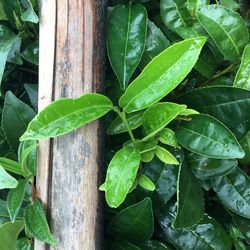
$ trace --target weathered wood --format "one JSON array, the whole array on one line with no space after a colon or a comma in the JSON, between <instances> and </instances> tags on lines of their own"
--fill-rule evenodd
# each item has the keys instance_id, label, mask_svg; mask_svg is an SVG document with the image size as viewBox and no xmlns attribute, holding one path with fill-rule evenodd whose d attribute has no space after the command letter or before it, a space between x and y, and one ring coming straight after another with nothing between
<instances>
[{"instance_id":1,"label":"weathered wood","mask_svg":"<svg viewBox=\"0 0 250 250\"><path fill-rule=\"evenodd\" d=\"M94 122L74 132L53 140L39 142L39 166L37 180L37 195L42 201L46 208L52 231L58 241L57 250L87 250L102 249L102 223L101 198L97 188L101 184L102 150L102 128L99 122ZM77 97L84 93L102 91L102 87L105 67L104 63L105 55L104 49L105 43L106 4L104 0L41 0L40 19L40 37L39 106L40 110L52 101L61 97ZM43 250L52 248L36 241L34 250Z\"/></svg>"}]
</instances>

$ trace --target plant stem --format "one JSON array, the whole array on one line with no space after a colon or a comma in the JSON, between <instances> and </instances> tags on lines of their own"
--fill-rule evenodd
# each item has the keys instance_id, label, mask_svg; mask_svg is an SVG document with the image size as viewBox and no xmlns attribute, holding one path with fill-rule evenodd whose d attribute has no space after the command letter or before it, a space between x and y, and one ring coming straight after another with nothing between
<instances>
[{"instance_id":1,"label":"plant stem","mask_svg":"<svg viewBox=\"0 0 250 250\"><path fill-rule=\"evenodd\" d=\"M236 65L235 63L234 63L230 65L226 68L213 76L212 79L215 79L223 75L232 71L232 69L233 71Z\"/></svg>"},{"instance_id":2,"label":"plant stem","mask_svg":"<svg viewBox=\"0 0 250 250\"><path fill-rule=\"evenodd\" d=\"M124 123L128 131L130 137L134 145L135 145L135 138L132 131L129 126L128 121L127 121L125 112L121 112L118 108L119 107L113 107L113 109L118 115Z\"/></svg>"}]
</instances>

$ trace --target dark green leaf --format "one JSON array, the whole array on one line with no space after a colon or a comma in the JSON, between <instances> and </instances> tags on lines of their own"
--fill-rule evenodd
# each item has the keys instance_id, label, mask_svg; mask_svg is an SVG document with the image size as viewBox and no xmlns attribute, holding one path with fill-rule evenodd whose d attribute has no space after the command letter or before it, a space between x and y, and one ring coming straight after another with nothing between
<instances>
[{"instance_id":1,"label":"dark green leaf","mask_svg":"<svg viewBox=\"0 0 250 250\"><path fill-rule=\"evenodd\" d=\"M188 153L188 161L196 177L203 180L205 179L209 179L219 177L226 175L231 172L234 168L238 166L238 164L237 160L233 159L218 159L208 158L204 156L192 153Z\"/></svg>"},{"instance_id":2,"label":"dark green leaf","mask_svg":"<svg viewBox=\"0 0 250 250\"><path fill-rule=\"evenodd\" d=\"M24 175L23 171L22 170L21 165L15 161L11 160L6 158L0 157L0 166L1 166L6 170L13 173L20 175Z\"/></svg>"},{"instance_id":3,"label":"dark green leaf","mask_svg":"<svg viewBox=\"0 0 250 250\"><path fill-rule=\"evenodd\" d=\"M28 184L28 180L21 180L18 182L18 186L16 188L9 191L7 199L8 210L10 215L11 221L13 222L15 221L18 214L20 208L24 199L25 195L26 188Z\"/></svg>"},{"instance_id":4,"label":"dark green leaf","mask_svg":"<svg viewBox=\"0 0 250 250\"><path fill-rule=\"evenodd\" d=\"M8 55L12 46L18 38L18 36L16 35L6 27L2 25L0 25L0 85L2 80L2 79L6 62L7 60Z\"/></svg>"},{"instance_id":5,"label":"dark green leaf","mask_svg":"<svg viewBox=\"0 0 250 250\"><path fill-rule=\"evenodd\" d=\"M16 246L17 240L19 233L23 230L24 226L22 221L17 221L13 223L9 222L6 223L0 227L0 234L1 250L16 250Z\"/></svg>"},{"instance_id":6,"label":"dark green leaf","mask_svg":"<svg viewBox=\"0 0 250 250\"><path fill-rule=\"evenodd\" d=\"M187 165L186 161L183 161L179 169L178 177L177 192L177 213L173 223L173 228L188 228L193 226L199 223L202 219L204 215L204 207L203 194L202 190L198 181L194 176L191 170Z\"/></svg>"},{"instance_id":7,"label":"dark green leaf","mask_svg":"<svg viewBox=\"0 0 250 250\"><path fill-rule=\"evenodd\" d=\"M21 54L22 57L27 61L33 64L38 65L39 60L38 55L39 57L39 44L38 40L32 43L27 45L24 50Z\"/></svg>"},{"instance_id":8,"label":"dark green leaf","mask_svg":"<svg viewBox=\"0 0 250 250\"><path fill-rule=\"evenodd\" d=\"M146 136L143 140L146 140L150 138L156 134L160 131L179 115L180 113L186 109L186 105L180 105L173 103L167 102L163 102L155 105L146 110L143 115L142 120L143 126Z\"/></svg>"},{"instance_id":9,"label":"dark green leaf","mask_svg":"<svg viewBox=\"0 0 250 250\"><path fill-rule=\"evenodd\" d=\"M1 157L5 156L11 152L13 151L9 144L5 135L2 128L0 126L0 155Z\"/></svg>"},{"instance_id":10,"label":"dark green leaf","mask_svg":"<svg viewBox=\"0 0 250 250\"><path fill-rule=\"evenodd\" d=\"M18 149L20 136L24 133L29 123L36 114L31 108L16 97L12 92L8 91L6 94L3 111L2 122L4 132L10 144L15 151L19 150Z\"/></svg>"},{"instance_id":11,"label":"dark green leaf","mask_svg":"<svg viewBox=\"0 0 250 250\"><path fill-rule=\"evenodd\" d=\"M248 90L250 90L250 44L245 47L242 58L240 67L238 71L237 72L233 85L237 87L244 88Z\"/></svg>"},{"instance_id":12,"label":"dark green leaf","mask_svg":"<svg viewBox=\"0 0 250 250\"><path fill-rule=\"evenodd\" d=\"M222 6L218 5L208 5L200 8L198 12L198 19L201 24L212 38L218 47L221 53L228 59L235 61L239 59L244 48L248 42L249 38L248 30L244 21L242 17L237 13Z\"/></svg>"},{"instance_id":13,"label":"dark green leaf","mask_svg":"<svg viewBox=\"0 0 250 250\"><path fill-rule=\"evenodd\" d=\"M74 130L86 124L99 118L104 115L111 110L113 106L111 101L106 97L101 94L86 94L80 97L75 99L71 98L67 98L55 101L48 106L35 117L30 123L27 130L21 138L21 140L33 140L44 139L61 135L65 134Z\"/></svg>"},{"instance_id":14,"label":"dark green leaf","mask_svg":"<svg viewBox=\"0 0 250 250\"><path fill-rule=\"evenodd\" d=\"M39 109L38 108L38 85L36 84L24 84L25 89L29 97L31 103L35 110Z\"/></svg>"},{"instance_id":15,"label":"dark green leaf","mask_svg":"<svg viewBox=\"0 0 250 250\"><path fill-rule=\"evenodd\" d=\"M232 242L231 238L226 233L222 226L214 219L206 215L205 215L203 219L199 224L195 226L190 228L178 229L173 229L171 225L176 216L176 205L171 205L161 210L157 215L160 226L162 229L164 239L172 243L177 249L182 250L195 250L193 249L202 250L231 250Z\"/></svg>"},{"instance_id":16,"label":"dark green leaf","mask_svg":"<svg viewBox=\"0 0 250 250\"><path fill-rule=\"evenodd\" d=\"M142 249L145 250L172 250L172 248L166 246L162 243L158 241L154 240L150 240L141 245Z\"/></svg>"},{"instance_id":17,"label":"dark green leaf","mask_svg":"<svg viewBox=\"0 0 250 250\"><path fill-rule=\"evenodd\" d=\"M130 243L127 241L123 240L119 240L119 241L113 243L111 247L111 250L141 250L141 249L137 247L131 243Z\"/></svg>"},{"instance_id":18,"label":"dark green leaf","mask_svg":"<svg viewBox=\"0 0 250 250\"><path fill-rule=\"evenodd\" d=\"M243 158L245 153L240 146L238 142L232 133L220 122L214 118L207 115L201 114L192 116L192 120L187 122L187 121L181 123L176 133L176 137L179 143L184 147L192 152L206 156L210 158L224 159Z\"/></svg>"},{"instance_id":19,"label":"dark green leaf","mask_svg":"<svg viewBox=\"0 0 250 250\"><path fill-rule=\"evenodd\" d=\"M153 232L154 224L154 220L151 201L149 198L145 198L144 200L138 203L126 208L117 214L111 221L108 225L108 234L118 235L127 240L133 243L141 243L149 239Z\"/></svg>"},{"instance_id":20,"label":"dark green leaf","mask_svg":"<svg viewBox=\"0 0 250 250\"><path fill-rule=\"evenodd\" d=\"M19 37L14 43L11 48L8 54L7 61L8 62L20 65L24 64L23 63L20 53L21 41L23 40Z\"/></svg>"},{"instance_id":21,"label":"dark green leaf","mask_svg":"<svg viewBox=\"0 0 250 250\"><path fill-rule=\"evenodd\" d=\"M109 164L106 176L105 185L105 195L107 203L111 207L118 207L125 199L129 191L133 184L136 177L140 162L140 152L138 149L128 145L119 150L115 155Z\"/></svg>"},{"instance_id":22,"label":"dark green leaf","mask_svg":"<svg viewBox=\"0 0 250 250\"><path fill-rule=\"evenodd\" d=\"M16 188L18 184L17 180L10 175L5 171L3 167L0 166L0 189L4 189L9 188L9 189Z\"/></svg>"},{"instance_id":23,"label":"dark green leaf","mask_svg":"<svg viewBox=\"0 0 250 250\"><path fill-rule=\"evenodd\" d=\"M122 108L127 112L131 112L143 109L148 107L160 100L175 88L186 76L191 70L197 60L203 45L206 41L204 37L189 39L175 44L165 50L157 56L147 65L143 71L129 86L126 90L125 94L120 98L119 103Z\"/></svg>"},{"instance_id":24,"label":"dark green leaf","mask_svg":"<svg viewBox=\"0 0 250 250\"><path fill-rule=\"evenodd\" d=\"M213 187L219 198L226 207L236 213L246 218L250 219L250 198L249 194L250 190L250 180L248 176L241 170L238 168L236 168L226 176L215 179L213 183Z\"/></svg>"},{"instance_id":25,"label":"dark green leaf","mask_svg":"<svg viewBox=\"0 0 250 250\"><path fill-rule=\"evenodd\" d=\"M45 242L55 247L56 243L56 242L51 233L49 229L44 211L40 202L36 199L33 204L28 205L25 210L24 213L24 221L25 227L31 235L32 236L37 239L43 242Z\"/></svg>"},{"instance_id":26,"label":"dark green leaf","mask_svg":"<svg viewBox=\"0 0 250 250\"><path fill-rule=\"evenodd\" d=\"M119 80L121 88L125 89L129 81L129 80L140 61L145 45L146 36L147 20L147 13L145 8L140 4L130 4L126 5L118 5L114 7L109 15L108 20L107 43L108 53L111 64Z\"/></svg>"},{"instance_id":27,"label":"dark green leaf","mask_svg":"<svg viewBox=\"0 0 250 250\"><path fill-rule=\"evenodd\" d=\"M155 23L148 20L147 33L146 45L145 50L141 59L141 61L139 65L139 68L143 69L152 59L168 47L169 47L170 43L169 41L163 33L155 24Z\"/></svg>"},{"instance_id":28,"label":"dark green leaf","mask_svg":"<svg viewBox=\"0 0 250 250\"><path fill-rule=\"evenodd\" d=\"M220 86L213 86L209 87L196 89L185 94L181 96L177 99L177 102L185 104L190 108L192 108L202 113L206 113L218 119L224 124L235 134L237 138L242 138L250 129L250 121L249 117L250 103L250 91L242 89L232 87Z\"/></svg>"},{"instance_id":29,"label":"dark green leaf","mask_svg":"<svg viewBox=\"0 0 250 250\"><path fill-rule=\"evenodd\" d=\"M26 4L28 8L22 13L21 18L22 20L27 22L38 23L39 19L33 8L32 4L30 0L25 0Z\"/></svg>"},{"instance_id":30,"label":"dark green leaf","mask_svg":"<svg viewBox=\"0 0 250 250\"><path fill-rule=\"evenodd\" d=\"M241 145L245 153L245 157L241 159L240 160L241 163L245 164L249 164L250 162L250 130L242 139L240 142Z\"/></svg>"}]
</instances>

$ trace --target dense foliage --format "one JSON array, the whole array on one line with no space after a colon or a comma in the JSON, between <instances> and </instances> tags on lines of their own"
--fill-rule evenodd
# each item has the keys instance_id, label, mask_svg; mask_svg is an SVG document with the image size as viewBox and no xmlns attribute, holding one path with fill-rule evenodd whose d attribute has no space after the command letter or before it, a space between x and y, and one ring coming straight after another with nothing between
<instances>
[{"instance_id":1,"label":"dense foliage","mask_svg":"<svg viewBox=\"0 0 250 250\"><path fill-rule=\"evenodd\" d=\"M32 39L36 42L36 15L29 1L21 1L22 5L13 6L2 0L3 10L1 14L1 30L11 35L7 42L1 38L0 43L4 42L1 57L2 69L7 61L2 82L1 94L4 101L2 116L2 136L0 166L0 188L5 190L1 191L0 210L0 238L13 248L19 233L25 228L18 240L18 245L25 244L29 250L32 237L51 244L56 244L50 232L40 202L32 197L30 191L35 175L35 157L36 141L62 135L106 115L107 145L107 170L105 182L99 188L106 193L106 240L105 245L107 249L152 249L211 250L249 249L250 239L250 183L248 167L250 160L250 62L249 29L250 12L246 1L222 0L213 2L208 0L165 0L157 1L143 0L131 1L109 0L107 27L107 51L110 64L107 68L106 96L92 93L73 99L69 98L57 100L35 116L32 104L36 108L34 66L35 48L25 41ZM22 64L9 60L12 55L22 60ZM22 73L24 67L29 73ZM16 45L18 38L20 46Z\"/></svg>"}]
</instances>

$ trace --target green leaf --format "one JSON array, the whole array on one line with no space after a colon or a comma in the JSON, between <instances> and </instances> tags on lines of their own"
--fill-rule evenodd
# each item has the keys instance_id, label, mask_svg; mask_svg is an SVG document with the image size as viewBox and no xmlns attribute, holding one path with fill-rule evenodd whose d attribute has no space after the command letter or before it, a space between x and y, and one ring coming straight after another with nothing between
<instances>
[{"instance_id":1,"label":"green leaf","mask_svg":"<svg viewBox=\"0 0 250 250\"><path fill-rule=\"evenodd\" d=\"M33 8L32 4L30 0L26 0L26 4L28 8L22 13L21 18L23 21L27 22L38 23L39 21L39 19Z\"/></svg>"},{"instance_id":2,"label":"green leaf","mask_svg":"<svg viewBox=\"0 0 250 250\"><path fill-rule=\"evenodd\" d=\"M36 199L33 204L28 205L25 210L24 213L24 221L25 227L31 235L33 237L43 242L45 242L55 247L56 243L56 242L51 233L49 229L44 211L40 202Z\"/></svg>"},{"instance_id":3,"label":"green leaf","mask_svg":"<svg viewBox=\"0 0 250 250\"><path fill-rule=\"evenodd\" d=\"M108 18L107 44L108 54L112 67L116 74L119 80L121 89L125 89L134 71L138 65L140 61L145 45L146 38L147 20L147 12L143 5L139 4L134 4L122 5L120 4L113 8Z\"/></svg>"},{"instance_id":4,"label":"green leaf","mask_svg":"<svg viewBox=\"0 0 250 250\"><path fill-rule=\"evenodd\" d=\"M24 226L22 221L17 221L14 223L8 222L1 226L0 229L0 234L1 250L16 250L16 245L18 236L22 230L23 230Z\"/></svg>"},{"instance_id":5,"label":"green leaf","mask_svg":"<svg viewBox=\"0 0 250 250\"><path fill-rule=\"evenodd\" d=\"M126 126L125 124L120 117L119 115L110 125L107 130L107 133L110 135L118 134L121 133L126 132L128 131ZM135 112L137 113L128 114L126 117L128 124L131 130L135 129L142 125L142 117L143 113L141 112Z\"/></svg>"},{"instance_id":6,"label":"green leaf","mask_svg":"<svg viewBox=\"0 0 250 250\"><path fill-rule=\"evenodd\" d=\"M173 103L167 102L163 102L155 105L146 110L143 115L142 120L144 131L146 135L147 136L142 139L146 140L150 138L156 134L160 131L173 120L183 111L186 109L186 105L180 105Z\"/></svg>"},{"instance_id":7,"label":"green leaf","mask_svg":"<svg viewBox=\"0 0 250 250\"><path fill-rule=\"evenodd\" d=\"M111 250L142 250L131 243L127 241L123 240L119 240L119 241L114 242L111 247Z\"/></svg>"},{"instance_id":8,"label":"green leaf","mask_svg":"<svg viewBox=\"0 0 250 250\"><path fill-rule=\"evenodd\" d=\"M247 29L246 24L241 16L237 13L222 6L218 5L207 5L209 6L204 6L199 9L198 14L198 19L201 24L206 30L207 32L214 41L218 47L221 53L228 59L234 61L238 60L244 48L248 42L249 38L248 30Z\"/></svg>"},{"instance_id":9,"label":"green leaf","mask_svg":"<svg viewBox=\"0 0 250 250\"><path fill-rule=\"evenodd\" d=\"M236 11L240 9L240 4L233 0L220 0L220 4L225 7L232 10Z\"/></svg>"},{"instance_id":10,"label":"green leaf","mask_svg":"<svg viewBox=\"0 0 250 250\"><path fill-rule=\"evenodd\" d=\"M168 47L169 47L170 43L169 41L163 33L155 24L155 23L148 20L147 29L147 36L145 49L140 62L139 67L141 69L145 68L146 65L156 56Z\"/></svg>"},{"instance_id":11,"label":"green leaf","mask_svg":"<svg viewBox=\"0 0 250 250\"><path fill-rule=\"evenodd\" d=\"M8 141L14 150L17 151L18 149L20 136L24 133L29 123L36 114L28 105L24 103L15 96L12 92L8 91L6 94L3 111L2 120L3 129Z\"/></svg>"},{"instance_id":12,"label":"green leaf","mask_svg":"<svg viewBox=\"0 0 250 250\"><path fill-rule=\"evenodd\" d=\"M240 163L245 164L249 164L250 162L250 130L242 139L240 142L241 145L245 153L245 157L241 159L240 158Z\"/></svg>"},{"instance_id":13,"label":"green leaf","mask_svg":"<svg viewBox=\"0 0 250 250\"><path fill-rule=\"evenodd\" d=\"M12 46L18 38L18 36L16 35L6 27L2 25L0 25L0 85L1 83L7 58Z\"/></svg>"},{"instance_id":14,"label":"green leaf","mask_svg":"<svg viewBox=\"0 0 250 250\"><path fill-rule=\"evenodd\" d=\"M198 181L194 176L191 170L187 165L186 161L183 161L179 169L178 177L177 192L177 213L173 223L173 227L177 229L178 228L188 228L193 226L199 223L202 219L204 215L204 205L203 194L202 190Z\"/></svg>"},{"instance_id":15,"label":"green leaf","mask_svg":"<svg viewBox=\"0 0 250 250\"><path fill-rule=\"evenodd\" d=\"M11 160L6 158L0 157L0 166L4 168L6 170L13 173L20 175L24 175L23 171L22 170L21 165L15 161Z\"/></svg>"},{"instance_id":16,"label":"green leaf","mask_svg":"<svg viewBox=\"0 0 250 250\"><path fill-rule=\"evenodd\" d=\"M154 184L147 176L142 174L139 178L138 183L141 187L149 191L153 191L155 190L155 186Z\"/></svg>"},{"instance_id":17,"label":"green leaf","mask_svg":"<svg viewBox=\"0 0 250 250\"><path fill-rule=\"evenodd\" d=\"M24 84L24 87L29 97L31 103L35 110L39 109L38 108L38 84Z\"/></svg>"},{"instance_id":18,"label":"green leaf","mask_svg":"<svg viewBox=\"0 0 250 250\"><path fill-rule=\"evenodd\" d=\"M164 244L158 241L154 240L150 240L141 245L142 249L145 250L171 250L173 249L169 247L164 245Z\"/></svg>"},{"instance_id":19,"label":"green leaf","mask_svg":"<svg viewBox=\"0 0 250 250\"><path fill-rule=\"evenodd\" d=\"M232 215L233 220L237 227L240 231L244 238L250 246L250 220L241 216L232 213L231 215Z\"/></svg>"},{"instance_id":20,"label":"green leaf","mask_svg":"<svg viewBox=\"0 0 250 250\"><path fill-rule=\"evenodd\" d=\"M145 68L142 72L129 86L126 90L125 94L120 98L119 103L122 108L128 113L147 108L161 99L173 90L187 75L195 64L202 48L206 40L203 36L198 38L188 39L175 44L165 50L153 59Z\"/></svg>"},{"instance_id":21,"label":"green leaf","mask_svg":"<svg viewBox=\"0 0 250 250\"><path fill-rule=\"evenodd\" d=\"M196 18L196 14L199 8L205 5L208 5L210 0L187 0L187 8L189 12L192 17Z\"/></svg>"},{"instance_id":22,"label":"green leaf","mask_svg":"<svg viewBox=\"0 0 250 250\"><path fill-rule=\"evenodd\" d=\"M20 36L19 36L13 44L8 54L7 61L8 62L20 65L24 64L23 63L20 53L21 44L22 40Z\"/></svg>"},{"instance_id":23,"label":"green leaf","mask_svg":"<svg viewBox=\"0 0 250 250\"><path fill-rule=\"evenodd\" d=\"M238 139L242 138L250 129L250 121L249 117L250 103L250 91L243 89L233 87L219 86L212 86L210 87L200 88L189 92L181 96L176 100L178 103L185 104L190 108L192 108L202 113L208 114L218 119L224 124L235 134Z\"/></svg>"},{"instance_id":24,"label":"green leaf","mask_svg":"<svg viewBox=\"0 0 250 250\"><path fill-rule=\"evenodd\" d=\"M18 186L14 189L10 190L8 194L7 201L8 209L11 220L13 222L15 221L21 206L24 199L25 195L26 188L29 182L27 181L29 180L23 179L25 180L21 180L18 182Z\"/></svg>"},{"instance_id":25,"label":"green leaf","mask_svg":"<svg viewBox=\"0 0 250 250\"><path fill-rule=\"evenodd\" d=\"M4 189L9 188L9 189L16 188L18 184L17 180L10 175L5 171L3 167L0 166L0 189Z\"/></svg>"},{"instance_id":26,"label":"green leaf","mask_svg":"<svg viewBox=\"0 0 250 250\"><path fill-rule=\"evenodd\" d=\"M24 50L21 54L22 57L27 61L35 65L38 65L39 61L39 57L38 59L39 53L39 42L37 39L36 41L27 45Z\"/></svg>"},{"instance_id":27,"label":"green leaf","mask_svg":"<svg viewBox=\"0 0 250 250\"><path fill-rule=\"evenodd\" d=\"M7 139L3 131L2 127L0 127L0 156L5 156L12 152L13 152L13 151L7 140Z\"/></svg>"},{"instance_id":28,"label":"green leaf","mask_svg":"<svg viewBox=\"0 0 250 250\"><path fill-rule=\"evenodd\" d=\"M179 163L176 159L169 151L162 147L158 146L157 145L155 152L156 156L163 162L166 164L179 165Z\"/></svg>"},{"instance_id":29,"label":"green leaf","mask_svg":"<svg viewBox=\"0 0 250 250\"><path fill-rule=\"evenodd\" d=\"M241 64L239 69L237 72L233 85L237 87L242 88L249 90L250 90L250 44L249 44L245 47L241 61Z\"/></svg>"},{"instance_id":30,"label":"green leaf","mask_svg":"<svg viewBox=\"0 0 250 250\"><path fill-rule=\"evenodd\" d=\"M113 106L111 101L106 97L102 95L90 93L75 99L71 98L66 98L58 100L52 103L39 113L30 123L26 131L20 140L32 140L45 139L65 134L74 130L82 126L99 118L104 115L111 110Z\"/></svg>"},{"instance_id":31,"label":"green leaf","mask_svg":"<svg viewBox=\"0 0 250 250\"><path fill-rule=\"evenodd\" d=\"M140 152L138 149L128 145L119 150L115 155L109 164L107 171L105 183L105 197L107 202L110 207L117 207L125 200L126 196L131 188L136 177L140 162Z\"/></svg>"},{"instance_id":32,"label":"green leaf","mask_svg":"<svg viewBox=\"0 0 250 250\"><path fill-rule=\"evenodd\" d=\"M192 116L192 120L188 122L182 122L176 132L176 137L179 143L185 148L195 153L211 158L224 159L243 158L245 154L240 145L234 136L229 129L220 122L214 118L207 115L201 114Z\"/></svg>"},{"instance_id":33,"label":"green leaf","mask_svg":"<svg viewBox=\"0 0 250 250\"><path fill-rule=\"evenodd\" d=\"M152 151L146 151L148 152L141 153L141 161L144 162L149 162L153 160L151 159L153 159L155 154L154 150L150 150Z\"/></svg>"},{"instance_id":34,"label":"green leaf","mask_svg":"<svg viewBox=\"0 0 250 250\"><path fill-rule=\"evenodd\" d=\"M248 176L241 170L238 168L236 168L226 176L215 179L213 183L213 187L218 196L221 201L227 208L240 215L246 218L250 219L250 198L249 194L250 190L250 180Z\"/></svg>"},{"instance_id":35,"label":"green leaf","mask_svg":"<svg viewBox=\"0 0 250 250\"><path fill-rule=\"evenodd\" d=\"M124 239L136 244L137 243L141 243L145 241L150 239L154 229L154 220L151 201L150 198L146 198L140 202L126 208L113 217L113 218L108 225L108 233L116 236L119 235Z\"/></svg>"},{"instance_id":36,"label":"green leaf","mask_svg":"<svg viewBox=\"0 0 250 250\"><path fill-rule=\"evenodd\" d=\"M178 148L179 147L176 139L175 132L168 128L164 128L163 130L159 132L158 137L159 141L164 144L167 145Z\"/></svg>"},{"instance_id":37,"label":"green leaf","mask_svg":"<svg viewBox=\"0 0 250 250\"><path fill-rule=\"evenodd\" d=\"M188 161L193 170L194 174L198 179L202 179L202 180L214 178L224 176L231 172L234 168L238 166L238 164L237 160L233 159L218 159L208 158L204 156L192 153L188 153Z\"/></svg>"},{"instance_id":38,"label":"green leaf","mask_svg":"<svg viewBox=\"0 0 250 250\"><path fill-rule=\"evenodd\" d=\"M173 221L176 217L176 205L172 205L170 204L160 211L158 211L157 215L159 224L162 229L163 237L172 243L177 249L182 250L192 250L196 249L209 250L215 250L220 249L227 250L231 250L232 245L232 241L230 237L226 233L222 226L214 219L206 215L204 217L202 221L197 225L193 227L189 228L179 229L175 229L171 226Z\"/></svg>"},{"instance_id":39,"label":"green leaf","mask_svg":"<svg viewBox=\"0 0 250 250\"><path fill-rule=\"evenodd\" d=\"M16 243L16 250L33 250L33 247L32 242L29 238L25 237L18 239Z\"/></svg>"}]
</instances>

